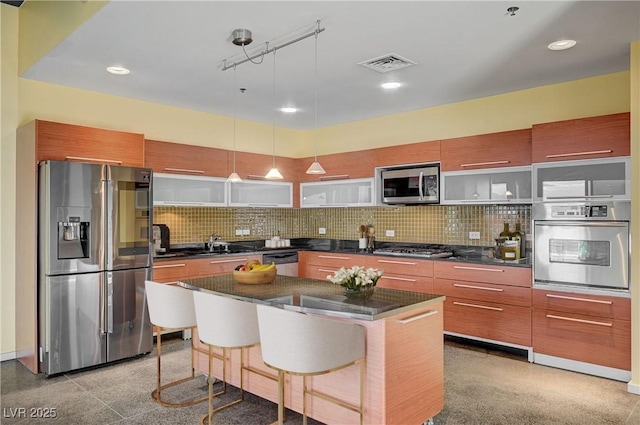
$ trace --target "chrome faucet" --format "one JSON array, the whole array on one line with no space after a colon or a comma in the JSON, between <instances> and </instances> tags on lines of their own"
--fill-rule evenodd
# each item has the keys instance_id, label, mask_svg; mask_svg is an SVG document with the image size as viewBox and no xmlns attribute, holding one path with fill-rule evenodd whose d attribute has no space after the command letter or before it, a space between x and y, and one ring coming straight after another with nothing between
<instances>
[{"instance_id":1,"label":"chrome faucet","mask_svg":"<svg viewBox=\"0 0 640 425\"><path fill-rule=\"evenodd\" d=\"M216 235L216 233L215 232L210 235L208 247L209 247L209 252L214 252L214 249L215 241L223 239L220 236Z\"/></svg>"}]
</instances>

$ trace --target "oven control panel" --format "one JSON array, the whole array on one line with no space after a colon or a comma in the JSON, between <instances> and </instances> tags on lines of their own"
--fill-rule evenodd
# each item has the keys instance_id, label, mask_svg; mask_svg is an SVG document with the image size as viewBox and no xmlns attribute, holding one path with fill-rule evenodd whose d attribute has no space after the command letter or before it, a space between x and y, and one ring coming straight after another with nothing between
<instances>
[{"instance_id":1,"label":"oven control panel","mask_svg":"<svg viewBox=\"0 0 640 425\"><path fill-rule=\"evenodd\" d=\"M554 218L604 218L608 217L608 205L556 205L551 207L551 217Z\"/></svg>"}]
</instances>

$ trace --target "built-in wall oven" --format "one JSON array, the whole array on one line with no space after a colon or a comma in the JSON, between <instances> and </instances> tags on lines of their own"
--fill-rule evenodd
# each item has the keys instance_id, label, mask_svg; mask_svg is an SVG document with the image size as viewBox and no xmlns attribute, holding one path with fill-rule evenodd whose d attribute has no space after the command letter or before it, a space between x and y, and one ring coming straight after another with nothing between
<instances>
[{"instance_id":1,"label":"built-in wall oven","mask_svg":"<svg viewBox=\"0 0 640 425\"><path fill-rule=\"evenodd\" d=\"M534 287L562 286L608 290L628 291L630 271L630 202L607 202L587 201L589 202L534 203L532 209L534 248L534 258L533 269Z\"/></svg>"}]
</instances>

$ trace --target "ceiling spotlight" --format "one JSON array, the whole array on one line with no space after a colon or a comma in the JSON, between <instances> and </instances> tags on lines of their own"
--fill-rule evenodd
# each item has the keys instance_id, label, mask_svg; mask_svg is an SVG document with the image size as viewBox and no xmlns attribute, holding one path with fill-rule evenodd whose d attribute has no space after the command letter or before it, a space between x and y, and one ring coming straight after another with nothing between
<instances>
[{"instance_id":1,"label":"ceiling spotlight","mask_svg":"<svg viewBox=\"0 0 640 425\"><path fill-rule=\"evenodd\" d=\"M232 32L232 43L239 46L244 46L249 44L253 41L252 38L252 34L250 30L246 29L237 29Z\"/></svg>"},{"instance_id":2,"label":"ceiling spotlight","mask_svg":"<svg viewBox=\"0 0 640 425\"><path fill-rule=\"evenodd\" d=\"M385 89L395 89L399 88L402 84L398 82L388 82L381 84L381 87Z\"/></svg>"},{"instance_id":3,"label":"ceiling spotlight","mask_svg":"<svg viewBox=\"0 0 640 425\"><path fill-rule=\"evenodd\" d=\"M507 7L507 12L509 16L516 16L516 13L519 9L519 7L513 6L508 8Z\"/></svg>"},{"instance_id":4,"label":"ceiling spotlight","mask_svg":"<svg viewBox=\"0 0 640 425\"><path fill-rule=\"evenodd\" d=\"M553 42L548 45L548 49L556 51L569 49L575 46L577 42L575 40L571 40L567 39L568 40L560 40Z\"/></svg>"},{"instance_id":5,"label":"ceiling spotlight","mask_svg":"<svg viewBox=\"0 0 640 425\"><path fill-rule=\"evenodd\" d=\"M281 110L279 111L286 113L294 113L298 111L298 109L294 107L284 107L279 109Z\"/></svg>"},{"instance_id":6,"label":"ceiling spotlight","mask_svg":"<svg viewBox=\"0 0 640 425\"><path fill-rule=\"evenodd\" d=\"M130 73L130 70L126 68L119 66L110 66L106 68L107 72L108 72L115 75L126 75Z\"/></svg>"}]
</instances>

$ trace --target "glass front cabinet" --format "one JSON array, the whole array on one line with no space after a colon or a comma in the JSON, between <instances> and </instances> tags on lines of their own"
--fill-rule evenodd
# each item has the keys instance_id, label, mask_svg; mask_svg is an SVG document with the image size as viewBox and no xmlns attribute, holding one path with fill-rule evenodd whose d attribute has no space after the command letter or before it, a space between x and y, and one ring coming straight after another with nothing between
<instances>
[{"instance_id":1,"label":"glass front cabinet","mask_svg":"<svg viewBox=\"0 0 640 425\"><path fill-rule=\"evenodd\" d=\"M237 183L229 183L229 200L228 205L234 207L293 207L293 184L289 182L256 181L245 180Z\"/></svg>"},{"instance_id":2,"label":"glass front cabinet","mask_svg":"<svg viewBox=\"0 0 640 425\"><path fill-rule=\"evenodd\" d=\"M226 179L222 178L199 176L194 176L175 174L153 173L153 204L157 206L226 206Z\"/></svg>"},{"instance_id":3,"label":"glass front cabinet","mask_svg":"<svg viewBox=\"0 0 640 425\"><path fill-rule=\"evenodd\" d=\"M532 202L532 175L530 166L520 166L466 171L450 171L441 173L441 204L528 204Z\"/></svg>"},{"instance_id":4,"label":"glass front cabinet","mask_svg":"<svg viewBox=\"0 0 640 425\"><path fill-rule=\"evenodd\" d=\"M360 179L339 180L303 183L300 184L300 205L302 208L319 207L341 207L364 206L370 206L374 205L374 178L364 178Z\"/></svg>"}]
</instances>

